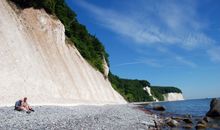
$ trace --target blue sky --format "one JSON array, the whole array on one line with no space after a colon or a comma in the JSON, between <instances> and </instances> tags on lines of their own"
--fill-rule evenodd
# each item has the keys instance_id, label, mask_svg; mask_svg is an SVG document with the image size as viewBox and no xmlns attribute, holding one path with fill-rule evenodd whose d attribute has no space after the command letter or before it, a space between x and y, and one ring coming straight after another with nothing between
<instances>
[{"instance_id":1,"label":"blue sky","mask_svg":"<svg viewBox=\"0 0 220 130\"><path fill-rule=\"evenodd\" d=\"M148 80L152 85L175 86L181 88L185 98L190 99L195 98L220 97L220 14L220 0L160 0L104 0L66 0L69 6L76 12L78 20L87 27L90 33L96 35L104 45L110 56L110 68L113 73L123 78L140 79Z\"/></svg>"}]
</instances>

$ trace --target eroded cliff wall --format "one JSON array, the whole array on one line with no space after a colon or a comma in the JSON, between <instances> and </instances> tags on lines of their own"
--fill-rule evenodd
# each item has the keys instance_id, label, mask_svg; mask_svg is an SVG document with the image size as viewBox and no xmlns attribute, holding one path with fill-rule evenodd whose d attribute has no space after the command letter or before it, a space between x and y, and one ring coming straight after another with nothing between
<instances>
[{"instance_id":1,"label":"eroded cliff wall","mask_svg":"<svg viewBox=\"0 0 220 130\"><path fill-rule=\"evenodd\" d=\"M1 0L0 3L0 75L0 105L12 105L18 99L27 96L32 104L57 105L82 104L96 104L119 103L126 103L122 96L117 93L112 87L110 82L98 71L89 65L82 57L76 48L67 44L64 31L65 31L64 27L60 21L54 17L49 15L43 10L37 10L32 8L16 11L10 7L6 0Z\"/></svg>"},{"instance_id":2,"label":"eroded cliff wall","mask_svg":"<svg viewBox=\"0 0 220 130\"><path fill-rule=\"evenodd\" d=\"M166 101L171 101L184 100L184 98L182 94L183 93L166 93L168 94L163 94L165 102Z\"/></svg>"}]
</instances>

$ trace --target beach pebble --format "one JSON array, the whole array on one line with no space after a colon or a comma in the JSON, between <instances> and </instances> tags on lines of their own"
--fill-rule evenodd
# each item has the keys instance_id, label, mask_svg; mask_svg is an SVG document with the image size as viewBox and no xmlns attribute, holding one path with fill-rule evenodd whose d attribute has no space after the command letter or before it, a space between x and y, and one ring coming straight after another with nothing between
<instances>
[{"instance_id":1,"label":"beach pebble","mask_svg":"<svg viewBox=\"0 0 220 130\"><path fill-rule=\"evenodd\" d=\"M171 127L177 127L179 124L179 122L173 119L169 118L166 118L168 119L165 119L166 124Z\"/></svg>"},{"instance_id":2,"label":"beach pebble","mask_svg":"<svg viewBox=\"0 0 220 130\"><path fill-rule=\"evenodd\" d=\"M39 106L34 107L35 112L31 112L30 114L23 112L14 111L12 107L0 107L0 130L6 130L10 129L15 130L19 129L21 130L26 129L37 130L42 129L46 130L57 129L72 129L77 130L84 129L95 130L112 129L123 130L146 129L150 127L153 128L154 126L154 120L158 120L153 115L145 114L142 110L137 109L135 105L131 105L115 105L93 106L89 106L89 105L69 107L47 106L43 106L39 107Z\"/></svg>"},{"instance_id":3,"label":"beach pebble","mask_svg":"<svg viewBox=\"0 0 220 130\"><path fill-rule=\"evenodd\" d=\"M193 119L186 118L182 120L186 123L193 123L192 120Z\"/></svg>"}]
</instances>

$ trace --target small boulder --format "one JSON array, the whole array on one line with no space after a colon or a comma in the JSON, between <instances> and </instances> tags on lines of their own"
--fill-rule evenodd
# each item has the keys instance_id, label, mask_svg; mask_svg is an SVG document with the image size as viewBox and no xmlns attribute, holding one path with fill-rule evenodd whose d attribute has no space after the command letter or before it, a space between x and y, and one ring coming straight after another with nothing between
<instances>
[{"instance_id":1,"label":"small boulder","mask_svg":"<svg viewBox=\"0 0 220 130\"><path fill-rule=\"evenodd\" d=\"M200 120L200 122L199 120L197 124L202 124L207 125L207 122L203 120Z\"/></svg>"},{"instance_id":2,"label":"small boulder","mask_svg":"<svg viewBox=\"0 0 220 130\"><path fill-rule=\"evenodd\" d=\"M197 124L195 128L198 129L206 129L206 125L202 124Z\"/></svg>"},{"instance_id":3,"label":"small boulder","mask_svg":"<svg viewBox=\"0 0 220 130\"><path fill-rule=\"evenodd\" d=\"M206 114L206 116L211 117L220 117L220 99L215 98L213 99L212 100L210 104L210 109Z\"/></svg>"},{"instance_id":4,"label":"small boulder","mask_svg":"<svg viewBox=\"0 0 220 130\"><path fill-rule=\"evenodd\" d=\"M210 122L210 118L206 116L202 119L205 120L203 121Z\"/></svg>"},{"instance_id":5,"label":"small boulder","mask_svg":"<svg viewBox=\"0 0 220 130\"><path fill-rule=\"evenodd\" d=\"M196 126L196 129L203 129L207 128L207 124L206 121L202 120L198 121L198 122Z\"/></svg>"},{"instance_id":6,"label":"small boulder","mask_svg":"<svg viewBox=\"0 0 220 130\"><path fill-rule=\"evenodd\" d=\"M183 122L190 124L192 124L192 122L193 124L192 119L186 118L182 120L185 121Z\"/></svg>"},{"instance_id":7,"label":"small boulder","mask_svg":"<svg viewBox=\"0 0 220 130\"><path fill-rule=\"evenodd\" d=\"M166 110L164 106L156 105L157 106L153 106L153 110L160 111L165 111Z\"/></svg>"},{"instance_id":8,"label":"small boulder","mask_svg":"<svg viewBox=\"0 0 220 130\"><path fill-rule=\"evenodd\" d=\"M167 125L171 127L177 127L179 124L179 122L170 118L169 118L165 120Z\"/></svg>"}]
</instances>

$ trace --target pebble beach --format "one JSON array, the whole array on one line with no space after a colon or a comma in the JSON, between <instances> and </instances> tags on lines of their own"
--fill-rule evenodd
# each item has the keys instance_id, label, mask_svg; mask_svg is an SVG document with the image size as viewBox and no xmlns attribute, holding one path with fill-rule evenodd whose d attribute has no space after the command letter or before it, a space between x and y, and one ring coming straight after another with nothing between
<instances>
[{"instance_id":1,"label":"pebble beach","mask_svg":"<svg viewBox=\"0 0 220 130\"><path fill-rule=\"evenodd\" d=\"M63 107L59 106L37 106L33 107L35 111L29 114L25 112L19 112L14 110L14 107L0 107L0 129L5 130L12 129L10 130L25 129L29 129L33 130L40 129L57 130L61 129L88 130L115 130L113 129L122 130L137 130L152 129L154 126L154 120L157 120L155 115L147 114L137 108L137 106L129 104L124 105L113 105L93 106L89 105L77 106L68 106Z\"/></svg>"}]
</instances>

